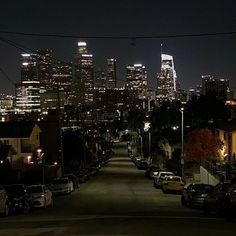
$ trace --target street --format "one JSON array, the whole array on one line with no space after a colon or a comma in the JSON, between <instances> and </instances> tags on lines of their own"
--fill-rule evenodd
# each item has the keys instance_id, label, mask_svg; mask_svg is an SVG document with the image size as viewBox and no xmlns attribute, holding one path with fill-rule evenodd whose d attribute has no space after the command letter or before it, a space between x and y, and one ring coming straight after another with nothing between
<instances>
[{"instance_id":1,"label":"street","mask_svg":"<svg viewBox=\"0 0 236 236\"><path fill-rule=\"evenodd\" d=\"M235 222L229 222L224 219L204 216L200 209L193 209L182 206L180 202L180 195L174 194L165 194L159 189L153 188L153 181L144 177L144 170L138 170L127 155L127 150L126 143L114 143L114 155L110 160L108 164L101 169L98 175L94 177L86 183L81 185L80 189L76 190L70 195L56 197L52 208L36 210L26 215L16 215L0 219L0 236L6 236L15 235L19 236L28 235L102 235L155 235L159 234L172 235L185 235L189 234L194 235L208 235L212 234L217 235L235 235L236 226Z\"/></svg>"}]
</instances>

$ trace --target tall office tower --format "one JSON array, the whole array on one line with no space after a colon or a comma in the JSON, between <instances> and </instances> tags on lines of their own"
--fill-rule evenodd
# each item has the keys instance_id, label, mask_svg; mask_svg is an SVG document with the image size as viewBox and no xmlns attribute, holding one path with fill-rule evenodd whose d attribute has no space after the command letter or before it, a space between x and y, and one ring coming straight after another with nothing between
<instances>
[{"instance_id":1,"label":"tall office tower","mask_svg":"<svg viewBox=\"0 0 236 236\"><path fill-rule=\"evenodd\" d=\"M214 93L216 97L222 100L226 100L227 99L227 95L229 91L229 80L225 79L220 79L213 77L215 76L207 75L203 75L202 78L202 93L205 95L210 93Z\"/></svg>"},{"instance_id":2,"label":"tall office tower","mask_svg":"<svg viewBox=\"0 0 236 236\"><path fill-rule=\"evenodd\" d=\"M72 79L72 63L69 63L58 60L57 60L53 63L52 74L52 79L54 87L54 91L55 89L59 89L61 91L65 91L69 92L71 91Z\"/></svg>"},{"instance_id":3,"label":"tall office tower","mask_svg":"<svg viewBox=\"0 0 236 236\"><path fill-rule=\"evenodd\" d=\"M71 98L72 94L71 90L72 82L72 63L69 63L63 62L59 60L55 60L53 61L52 70L52 89L48 90L46 90L42 93L41 94L41 108L43 113L46 114L49 108L50 109L57 109L59 105L62 111L63 110L65 105L71 105Z\"/></svg>"},{"instance_id":4,"label":"tall office tower","mask_svg":"<svg viewBox=\"0 0 236 236\"><path fill-rule=\"evenodd\" d=\"M37 55L33 54L22 54L21 57L21 83L16 84L16 111L19 113L40 112L40 81L38 80L37 59Z\"/></svg>"},{"instance_id":5,"label":"tall office tower","mask_svg":"<svg viewBox=\"0 0 236 236\"><path fill-rule=\"evenodd\" d=\"M175 93L177 88L176 84L177 79L176 72L174 66L173 56L165 54L161 54L161 72L157 74L157 101L159 104L163 102L163 101L167 99L170 100L174 100L175 98Z\"/></svg>"},{"instance_id":6,"label":"tall office tower","mask_svg":"<svg viewBox=\"0 0 236 236\"><path fill-rule=\"evenodd\" d=\"M44 49L46 50L41 50L37 51L37 63L38 75L38 79L46 91L54 89L52 87L53 83L52 78L52 51L48 49Z\"/></svg>"},{"instance_id":7,"label":"tall office tower","mask_svg":"<svg viewBox=\"0 0 236 236\"><path fill-rule=\"evenodd\" d=\"M127 65L126 69L127 71L127 81L128 89L134 92L136 95L138 99L146 99L147 93L147 72L145 66L144 66L141 64L135 64L133 65Z\"/></svg>"},{"instance_id":8,"label":"tall office tower","mask_svg":"<svg viewBox=\"0 0 236 236\"><path fill-rule=\"evenodd\" d=\"M38 77L37 60L37 54L28 54L24 53L26 54L21 54L21 81L38 81Z\"/></svg>"},{"instance_id":9,"label":"tall office tower","mask_svg":"<svg viewBox=\"0 0 236 236\"><path fill-rule=\"evenodd\" d=\"M104 70L98 69L100 70L96 70L94 74L95 74L95 88L97 89L101 89L105 90L106 88L106 74Z\"/></svg>"},{"instance_id":10,"label":"tall office tower","mask_svg":"<svg viewBox=\"0 0 236 236\"><path fill-rule=\"evenodd\" d=\"M116 68L116 59L112 58L108 58L110 59L107 59L107 88L109 89L113 89L117 87L117 83Z\"/></svg>"},{"instance_id":11,"label":"tall office tower","mask_svg":"<svg viewBox=\"0 0 236 236\"><path fill-rule=\"evenodd\" d=\"M87 46L86 42L78 42L78 51L75 57L74 65L73 86L73 91L74 101L75 105L82 104L87 104L87 105L92 103L94 98L94 72L93 59L93 55L88 53L87 48Z\"/></svg>"}]
</instances>

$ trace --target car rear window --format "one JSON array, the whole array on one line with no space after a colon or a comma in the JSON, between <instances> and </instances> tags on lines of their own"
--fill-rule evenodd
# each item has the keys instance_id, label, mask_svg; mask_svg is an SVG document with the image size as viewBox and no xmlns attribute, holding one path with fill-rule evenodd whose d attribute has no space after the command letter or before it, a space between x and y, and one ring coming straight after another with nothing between
<instances>
[{"instance_id":1,"label":"car rear window","mask_svg":"<svg viewBox=\"0 0 236 236\"><path fill-rule=\"evenodd\" d=\"M41 186L30 186L29 189L32 193L41 193L43 191Z\"/></svg>"},{"instance_id":2,"label":"car rear window","mask_svg":"<svg viewBox=\"0 0 236 236\"><path fill-rule=\"evenodd\" d=\"M203 191L201 190L205 191L209 191L213 188L212 187L211 185L204 185L198 184L200 185L193 185L193 189L196 190L198 190Z\"/></svg>"},{"instance_id":3,"label":"car rear window","mask_svg":"<svg viewBox=\"0 0 236 236\"><path fill-rule=\"evenodd\" d=\"M58 180L54 180L53 183L54 184L67 184L68 183L68 179L56 179Z\"/></svg>"}]
</instances>

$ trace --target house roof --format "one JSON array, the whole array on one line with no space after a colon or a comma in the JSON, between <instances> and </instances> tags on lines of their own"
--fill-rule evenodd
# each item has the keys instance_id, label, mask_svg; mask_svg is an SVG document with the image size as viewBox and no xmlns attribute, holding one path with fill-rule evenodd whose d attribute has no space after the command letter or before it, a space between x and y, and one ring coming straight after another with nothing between
<instances>
[{"instance_id":1,"label":"house roof","mask_svg":"<svg viewBox=\"0 0 236 236\"><path fill-rule=\"evenodd\" d=\"M0 138L26 138L30 137L30 136L35 125L36 125L35 122L24 122L20 121L22 122L0 122Z\"/></svg>"},{"instance_id":2,"label":"house roof","mask_svg":"<svg viewBox=\"0 0 236 236\"><path fill-rule=\"evenodd\" d=\"M236 131L236 119L231 120L222 122L215 123L213 126L215 129L225 130L223 131L231 132Z\"/></svg>"}]
</instances>

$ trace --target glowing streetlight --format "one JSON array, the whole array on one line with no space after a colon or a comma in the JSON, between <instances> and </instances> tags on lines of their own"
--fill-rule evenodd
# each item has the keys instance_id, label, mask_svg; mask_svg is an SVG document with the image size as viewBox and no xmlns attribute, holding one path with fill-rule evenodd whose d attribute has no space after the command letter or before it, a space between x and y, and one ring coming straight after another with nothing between
<instances>
[{"instance_id":1,"label":"glowing streetlight","mask_svg":"<svg viewBox=\"0 0 236 236\"><path fill-rule=\"evenodd\" d=\"M41 161L42 165L42 184L44 184L45 180L45 160L43 150L40 148L37 149L38 157Z\"/></svg>"}]
</instances>

